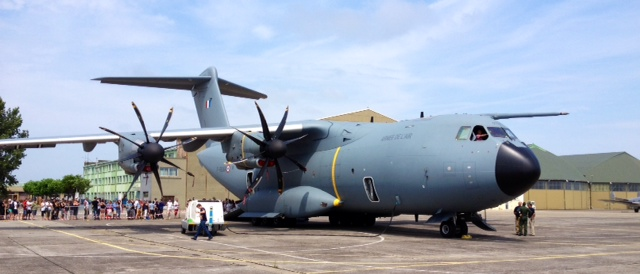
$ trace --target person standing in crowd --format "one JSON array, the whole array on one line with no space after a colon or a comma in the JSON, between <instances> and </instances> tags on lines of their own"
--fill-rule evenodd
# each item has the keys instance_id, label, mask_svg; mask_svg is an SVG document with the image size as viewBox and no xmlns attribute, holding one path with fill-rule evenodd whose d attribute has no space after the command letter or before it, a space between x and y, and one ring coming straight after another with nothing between
<instances>
[{"instance_id":1,"label":"person standing in crowd","mask_svg":"<svg viewBox=\"0 0 640 274\"><path fill-rule=\"evenodd\" d=\"M90 209L90 204L88 200L88 199L85 198L83 202L84 212L84 220L88 220L89 213Z\"/></svg>"},{"instance_id":2,"label":"person standing in crowd","mask_svg":"<svg viewBox=\"0 0 640 274\"><path fill-rule=\"evenodd\" d=\"M169 199L165 206L167 210L168 214L167 215L167 219L170 219L170 217L172 213L173 209L173 205L172 200Z\"/></svg>"},{"instance_id":3,"label":"person standing in crowd","mask_svg":"<svg viewBox=\"0 0 640 274\"><path fill-rule=\"evenodd\" d=\"M32 208L33 203L27 199L25 199L23 205L24 205L23 216L24 214L23 219L27 220L31 220Z\"/></svg>"},{"instance_id":4,"label":"person standing in crowd","mask_svg":"<svg viewBox=\"0 0 640 274\"><path fill-rule=\"evenodd\" d=\"M42 198L38 198L34 200L32 204L32 220L36 220L37 214L39 213L41 205Z\"/></svg>"},{"instance_id":5,"label":"person standing in crowd","mask_svg":"<svg viewBox=\"0 0 640 274\"><path fill-rule=\"evenodd\" d=\"M162 199L157 203L156 208L156 213L157 219L164 219L163 210L164 212L165 204Z\"/></svg>"},{"instance_id":6,"label":"person standing in crowd","mask_svg":"<svg viewBox=\"0 0 640 274\"><path fill-rule=\"evenodd\" d=\"M174 201L173 205L174 211L174 217L176 218L180 218L179 212L180 208L180 207L177 197Z\"/></svg>"},{"instance_id":7,"label":"person standing in crowd","mask_svg":"<svg viewBox=\"0 0 640 274\"><path fill-rule=\"evenodd\" d=\"M515 216L515 223L516 235L520 235L521 234L520 227L520 215L521 217L520 207L522 207L522 202L518 202L518 206L515 207L513 212Z\"/></svg>"},{"instance_id":8,"label":"person standing in crowd","mask_svg":"<svg viewBox=\"0 0 640 274\"><path fill-rule=\"evenodd\" d=\"M151 201L149 204L148 209L148 218L146 219L155 219L156 208L156 204L155 201Z\"/></svg>"},{"instance_id":9,"label":"person standing in crowd","mask_svg":"<svg viewBox=\"0 0 640 274\"><path fill-rule=\"evenodd\" d=\"M121 220L122 203L122 201L120 200L116 200L115 205L114 203L115 216L114 218L119 220L120 218Z\"/></svg>"},{"instance_id":10,"label":"person standing in crowd","mask_svg":"<svg viewBox=\"0 0 640 274\"><path fill-rule=\"evenodd\" d=\"M94 197L94 200L91 202L92 206L94 220L99 220L99 202L97 197Z\"/></svg>"},{"instance_id":11,"label":"person standing in crowd","mask_svg":"<svg viewBox=\"0 0 640 274\"><path fill-rule=\"evenodd\" d=\"M527 204L529 211L528 225L530 234L531 236L535 236L535 216L536 218L535 211L536 211L534 206L533 208L533 204L531 201L527 203Z\"/></svg>"},{"instance_id":12,"label":"person standing in crowd","mask_svg":"<svg viewBox=\"0 0 640 274\"><path fill-rule=\"evenodd\" d=\"M197 238L201 233L206 231L206 233L208 236L208 240L211 240L213 237L210 232L206 224L207 220L206 212L205 208L201 206L202 205L198 203L196 207L199 213L200 217L200 222L197 231L195 235L192 239L197 241Z\"/></svg>"},{"instance_id":13,"label":"person standing in crowd","mask_svg":"<svg viewBox=\"0 0 640 274\"><path fill-rule=\"evenodd\" d=\"M528 232L527 230L528 224L528 217L530 212L527 206L525 205L524 205L520 207L520 208L520 233L519 235L523 236L527 236Z\"/></svg>"},{"instance_id":14,"label":"person standing in crowd","mask_svg":"<svg viewBox=\"0 0 640 274\"><path fill-rule=\"evenodd\" d=\"M75 198L72 203L72 207L71 207L73 219L76 220L78 220L78 211L80 204L79 200L76 198Z\"/></svg>"}]
</instances>

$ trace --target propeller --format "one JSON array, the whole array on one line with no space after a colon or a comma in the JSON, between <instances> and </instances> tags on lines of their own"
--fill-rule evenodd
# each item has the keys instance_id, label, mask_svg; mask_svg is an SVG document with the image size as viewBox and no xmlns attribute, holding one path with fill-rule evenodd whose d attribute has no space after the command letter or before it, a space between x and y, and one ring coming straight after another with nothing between
<instances>
[{"instance_id":1,"label":"propeller","mask_svg":"<svg viewBox=\"0 0 640 274\"><path fill-rule=\"evenodd\" d=\"M136 114L144 132L146 141L140 144L112 130L102 127L100 129L117 136L132 143L138 147L137 152L119 159L120 162L132 159L136 159L138 164L133 180L125 193L125 198L135 182L143 172L153 172L154 175L158 184L161 195L163 197L163 191L160 178L158 161L169 165L186 172L190 176L195 177L192 173L186 171L168 160L164 157L165 151L180 146L187 144L195 140L195 137L189 139L179 144L170 147L164 148L159 143L169 123L173 113L173 108L171 108L169 112L161 132L157 140L150 141L145 124L141 114L134 102L132 102L132 106Z\"/></svg>"},{"instance_id":2,"label":"propeller","mask_svg":"<svg viewBox=\"0 0 640 274\"><path fill-rule=\"evenodd\" d=\"M256 101L256 106L259 114L262 128L263 138L265 140L261 140L253 136L238 129L235 129L260 146L260 152L259 156L263 162L262 166L250 186L247 190L246 194L253 192L253 190L260 182L264 174L268 167L275 166L276 170L278 186L278 191L280 194L283 192L284 186L283 174L278 159L283 157L289 160L305 173L306 167L301 164L294 159L286 155L287 149L287 145L291 143L299 140L307 136L306 134L300 137L284 141L280 139L280 136L286 123L289 110L287 106L283 117L275 132L274 133L270 132L268 125L261 109Z\"/></svg>"}]
</instances>

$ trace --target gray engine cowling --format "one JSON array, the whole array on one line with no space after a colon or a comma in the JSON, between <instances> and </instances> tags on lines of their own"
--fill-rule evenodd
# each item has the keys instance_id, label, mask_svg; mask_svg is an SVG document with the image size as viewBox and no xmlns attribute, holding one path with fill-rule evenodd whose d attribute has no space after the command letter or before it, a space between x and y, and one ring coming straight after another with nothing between
<instances>
[{"instance_id":1,"label":"gray engine cowling","mask_svg":"<svg viewBox=\"0 0 640 274\"><path fill-rule=\"evenodd\" d=\"M240 132L234 132L229 141L226 157L227 161L234 163L238 169L249 170L261 167L263 164L259 157L261 153L260 150L260 146ZM262 139L261 134L255 134L250 134L258 139Z\"/></svg>"}]
</instances>

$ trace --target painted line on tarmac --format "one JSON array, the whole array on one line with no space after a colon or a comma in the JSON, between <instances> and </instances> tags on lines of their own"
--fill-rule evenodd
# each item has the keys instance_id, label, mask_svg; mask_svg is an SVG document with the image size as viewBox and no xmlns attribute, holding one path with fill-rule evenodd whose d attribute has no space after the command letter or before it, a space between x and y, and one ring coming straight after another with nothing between
<instances>
[{"instance_id":1,"label":"painted line on tarmac","mask_svg":"<svg viewBox=\"0 0 640 274\"><path fill-rule=\"evenodd\" d=\"M640 251L623 251L619 252L612 252L568 255L554 255L535 257L531 257L516 259L490 260L472 261L466 261L462 262L458 261L452 262L431 262L415 264L398 265L395 263L389 263L397 265L391 266L382 266L378 267L374 266L359 265L360 268L356 268L343 270L328 271L306 272L316 274L325 273L337 273L356 272L371 271L404 269L424 267L445 266L468 265L476 264L503 263L524 262L549 260L568 259L572 259L594 257L613 256L633 254L640 254ZM415 269L416 271L420 271L420 269ZM388 263L381 263L384 264L390 264Z\"/></svg>"},{"instance_id":2,"label":"painted line on tarmac","mask_svg":"<svg viewBox=\"0 0 640 274\"><path fill-rule=\"evenodd\" d=\"M124 251L128 252L133 253L141 254L149 256L162 257L198 260L208 260L226 262L233 262L254 263L248 260L236 259L225 259L209 258L188 256L170 255L154 253L150 252L140 251L108 243L101 241L95 240L71 233L32 223L31 222L21 221L23 223L62 234L73 237L93 243L110 247Z\"/></svg>"}]
</instances>

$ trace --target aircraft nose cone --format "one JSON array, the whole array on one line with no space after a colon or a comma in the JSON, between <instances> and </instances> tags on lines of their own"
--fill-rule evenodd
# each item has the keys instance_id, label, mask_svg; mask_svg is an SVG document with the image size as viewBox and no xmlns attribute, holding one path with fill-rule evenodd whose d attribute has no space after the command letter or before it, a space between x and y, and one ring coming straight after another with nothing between
<instances>
[{"instance_id":1,"label":"aircraft nose cone","mask_svg":"<svg viewBox=\"0 0 640 274\"><path fill-rule=\"evenodd\" d=\"M522 194L531 188L537 181L541 173L540 164L532 151L527 147L518 147L509 142L505 142L500 147L497 155L495 173L497 183L500 189L506 194L512 196L517 196Z\"/></svg>"}]
</instances>

